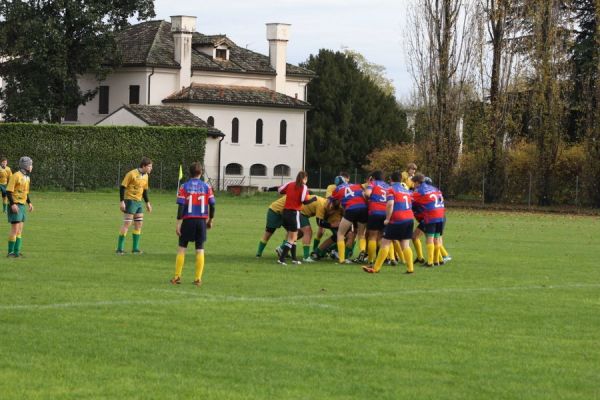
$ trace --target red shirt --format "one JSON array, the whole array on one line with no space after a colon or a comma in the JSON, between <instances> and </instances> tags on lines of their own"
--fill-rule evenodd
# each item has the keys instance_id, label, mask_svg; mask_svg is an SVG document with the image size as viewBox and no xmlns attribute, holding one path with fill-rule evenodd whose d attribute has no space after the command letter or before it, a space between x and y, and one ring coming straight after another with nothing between
<instances>
[{"instance_id":1,"label":"red shirt","mask_svg":"<svg viewBox=\"0 0 600 400\"><path fill-rule=\"evenodd\" d=\"M366 189L371 189L371 194L368 201L368 211L369 215L381 215L385 216L386 214L387 193L390 187L386 182L380 181L371 181Z\"/></svg>"},{"instance_id":2,"label":"red shirt","mask_svg":"<svg viewBox=\"0 0 600 400\"><path fill-rule=\"evenodd\" d=\"M414 220L414 215L412 209L412 194L409 190L404 188L400 183L394 183L388 191L387 201L394 200L393 212L390 221L391 224L399 224Z\"/></svg>"},{"instance_id":3,"label":"red shirt","mask_svg":"<svg viewBox=\"0 0 600 400\"><path fill-rule=\"evenodd\" d=\"M441 191L433 186L423 183L413 192L413 200L417 207L422 209L423 220L425 224L443 222L445 214L444 200Z\"/></svg>"},{"instance_id":4,"label":"red shirt","mask_svg":"<svg viewBox=\"0 0 600 400\"><path fill-rule=\"evenodd\" d=\"M367 209L367 202L363 195L364 191L362 185L358 184L352 184L344 183L336 188L331 197L333 199L339 201L341 205L344 210Z\"/></svg>"},{"instance_id":5,"label":"red shirt","mask_svg":"<svg viewBox=\"0 0 600 400\"><path fill-rule=\"evenodd\" d=\"M307 186L303 184L301 186L297 186L295 181L291 181L279 187L278 192L286 195L286 201L283 209L295 210L300 211L302 207L304 201L308 199L309 195Z\"/></svg>"}]
</instances>

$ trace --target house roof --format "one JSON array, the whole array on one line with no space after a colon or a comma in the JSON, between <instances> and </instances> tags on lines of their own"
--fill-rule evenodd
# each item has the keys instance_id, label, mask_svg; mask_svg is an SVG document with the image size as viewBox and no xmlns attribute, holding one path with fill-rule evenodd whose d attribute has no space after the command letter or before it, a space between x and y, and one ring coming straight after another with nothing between
<instances>
[{"instance_id":1,"label":"house roof","mask_svg":"<svg viewBox=\"0 0 600 400\"><path fill-rule=\"evenodd\" d=\"M274 91L264 87L230 86L216 85L192 83L192 85L173 94L164 99L162 103L190 103L213 104L221 104L247 106L263 106L289 108L304 109L310 109L310 104L301 100Z\"/></svg>"},{"instance_id":2,"label":"house roof","mask_svg":"<svg viewBox=\"0 0 600 400\"><path fill-rule=\"evenodd\" d=\"M102 120L104 120L122 109L126 110L151 126L178 126L203 128L207 129L207 136L220 137L225 136L221 131L209 125L203 120L195 115L185 108L173 106L149 105L125 105L120 108Z\"/></svg>"},{"instance_id":3,"label":"house roof","mask_svg":"<svg viewBox=\"0 0 600 400\"><path fill-rule=\"evenodd\" d=\"M238 46L225 35L205 35L194 31L192 39L192 70L198 70L276 75L276 71L270 64L269 57ZM117 34L117 43L122 59L122 66L149 66L171 68L180 68L179 64L174 60L174 43L170 23L166 21L149 21L130 26ZM225 45L229 47L230 53L229 60L223 60L215 59L195 49L196 46L212 46ZM315 72L287 63L286 74L290 76L302 76L311 77L315 76Z\"/></svg>"}]
</instances>

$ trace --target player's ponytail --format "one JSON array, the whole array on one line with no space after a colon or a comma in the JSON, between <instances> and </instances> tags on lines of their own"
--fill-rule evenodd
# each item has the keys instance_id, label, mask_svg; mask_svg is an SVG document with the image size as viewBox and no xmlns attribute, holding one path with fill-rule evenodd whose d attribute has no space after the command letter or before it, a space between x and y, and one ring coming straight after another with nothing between
<instances>
[{"instance_id":1,"label":"player's ponytail","mask_svg":"<svg viewBox=\"0 0 600 400\"><path fill-rule=\"evenodd\" d=\"M296 186L300 187L301 186L305 184L305 178L306 180L308 176L306 172L304 171L299 171L296 178L295 182Z\"/></svg>"}]
</instances>

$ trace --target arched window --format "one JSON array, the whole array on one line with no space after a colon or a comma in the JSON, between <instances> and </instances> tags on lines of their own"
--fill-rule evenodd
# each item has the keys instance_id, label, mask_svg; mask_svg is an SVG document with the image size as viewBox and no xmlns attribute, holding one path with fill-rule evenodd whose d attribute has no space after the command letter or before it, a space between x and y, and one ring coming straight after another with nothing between
<instances>
[{"instance_id":1,"label":"arched window","mask_svg":"<svg viewBox=\"0 0 600 400\"><path fill-rule=\"evenodd\" d=\"M213 116L209 116L207 120L207 124L212 127L214 127L214 118Z\"/></svg>"},{"instance_id":2,"label":"arched window","mask_svg":"<svg viewBox=\"0 0 600 400\"><path fill-rule=\"evenodd\" d=\"M275 176L282 177L286 177L290 176L290 167L288 166L283 164L279 164L274 167L274 171L273 174Z\"/></svg>"},{"instance_id":3,"label":"arched window","mask_svg":"<svg viewBox=\"0 0 600 400\"><path fill-rule=\"evenodd\" d=\"M235 163L231 163L226 166L225 170L225 174L228 175L242 175L243 171L243 169L242 165Z\"/></svg>"},{"instance_id":4,"label":"arched window","mask_svg":"<svg viewBox=\"0 0 600 400\"><path fill-rule=\"evenodd\" d=\"M286 145L287 143L287 122L284 120L283 119L280 123L280 135L279 144L282 145Z\"/></svg>"},{"instance_id":5,"label":"arched window","mask_svg":"<svg viewBox=\"0 0 600 400\"><path fill-rule=\"evenodd\" d=\"M250 175L253 176L266 176L267 174L267 169L265 165L261 164L253 164L250 168Z\"/></svg>"},{"instance_id":6,"label":"arched window","mask_svg":"<svg viewBox=\"0 0 600 400\"><path fill-rule=\"evenodd\" d=\"M262 144L263 142L263 123L262 119L258 119L256 122L256 144Z\"/></svg>"},{"instance_id":7,"label":"arched window","mask_svg":"<svg viewBox=\"0 0 600 400\"><path fill-rule=\"evenodd\" d=\"M231 143L239 143L239 122L238 118L233 118L232 123Z\"/></svg>"}]
</instances>

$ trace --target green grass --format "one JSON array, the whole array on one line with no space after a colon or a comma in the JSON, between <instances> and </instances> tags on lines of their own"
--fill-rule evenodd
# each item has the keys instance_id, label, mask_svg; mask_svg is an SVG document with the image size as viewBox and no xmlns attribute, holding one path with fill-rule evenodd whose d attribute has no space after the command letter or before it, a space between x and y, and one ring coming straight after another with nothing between
<instances>
[{"instance_id":1,"label":"green grass","mask_svg":"<svg viewBox=\"0 0 600 400\"><path fill-rule=\"evenodd\" d=\"M445 244L455 259L445 266L428 271L417 267L415 276L402 275L403 267L385 268L377 275L364 274L358 266L338 266L329 261L296 267L276 265L272 249L284 235L279 231L260 260L253 258L271 196L240 198L219 195L215 227L208 234L204 287L193 287L193 255L189 250L182 285L173 288L167 281L173 274L176 245L174 194L153 194L154 212L146 216L142 245L144 256L114 256L118 228L121 222L116 194L32 193L36 210L25 225L23 259L0 259L0 399L182 399L592 399L600 397L600 266L596 263L600 225L598 218L549 215L449 211Z\"/></svg>"}]
</instances>

